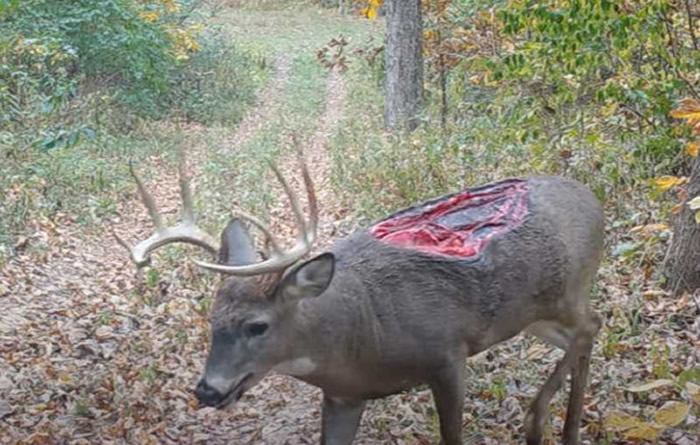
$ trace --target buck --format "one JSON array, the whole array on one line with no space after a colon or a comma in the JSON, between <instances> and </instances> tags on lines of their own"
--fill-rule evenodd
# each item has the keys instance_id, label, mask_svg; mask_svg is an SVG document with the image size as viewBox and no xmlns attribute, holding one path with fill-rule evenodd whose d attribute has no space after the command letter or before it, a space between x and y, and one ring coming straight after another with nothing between
<instances>
[{"instance_id":1,"label":"buck","mask_svg":"<svg viewBox=\"0 0 700 445\"><path fill-rule=\"evenodd\" d=\"M566 352L530 405L524 427L527 445L541 444L549 401L571 373L571 383L563 442L567 445L577 444L592 343L601 323L590 307L589 296L603 249L603 215L597 199L580 183L555 176L510 180L471 189L405 209L336 243L332 250L304 261L316 238L319 211L313 185L304 160L299 161L308 199L307 218L292 188L274 165L272 169L289 199L299 233L294 246L286 250L265 223L243 212L233 217L221 234L220 242L195 225L190 188L183 165L180 169L180 185L183 204L182 222L172 228L164 226L154 200L132 168L138 190L157 228L153 235L130 249L132 260L139 266L147 265L151 251L173 242L192 243L218 255L218 263L195 261L202 268L224 275L210 313L211 345L203 376L196 386L196 395L203 406L228 407L270 372L285 373L323 389L321 440L322 445L347 445L353 442L366 401L427 384L434 396L440 422L441 445L461 445L465 359L523 331L535 335ZM259 259L248 227L254 226L266 237L265 255Z\"/></svg>"}]
</instances>

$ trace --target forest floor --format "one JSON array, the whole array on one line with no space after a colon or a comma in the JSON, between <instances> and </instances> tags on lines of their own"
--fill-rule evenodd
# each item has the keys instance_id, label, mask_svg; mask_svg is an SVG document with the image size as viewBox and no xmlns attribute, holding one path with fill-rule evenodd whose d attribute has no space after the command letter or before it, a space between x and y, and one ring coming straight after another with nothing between
<instances>
[{"instance_id":1,"label":"forest floor","mask_svg":"<svg viewBox=\"0 0 700 445\"><path fill-rule=\"evenodd\" d=\"M101 228L86 228L66 214L36 222L26 243L33 245L0 269L0 444L107 443L316 444L320 436L320 390L280 374L267 377L227 411L199 407L192 391L202 371L208 345L207 310L211 301L210 291L217 279L194 268L183 253L197 255L196 249L168 248L144 273L136 273L125 252L110 235L113 230L132 242L147 236L152 226L135 192L120 201L117 215ZM291 134L302 144L318 193L321 212L319 249L329 246L332 240L347 233L354 223L349 201L332 187L332 166L327 147L343 116L347 116L347 98L351 90L352 77L323 70L315 60L317 50L341 34L360 41L376 30L372 24L326 12L234 9L215 19L233 38L265 57L272 67L270 77L257 102L234 130L164 122L161 131L180 131L198 196L197 208L224 217L233 206L252 208L265 214L280 237L290 240L294 231L286 201L261 160L274 158L296 189L300 189L298 170L293 152ZM619 409L647 420L654 406L685 397L685 383L674 379L677 368L696 369L698 334L686 329L694 323L682 314L692 313L699 303L690 297L673 300L661 291L646 290L644 303L633 317L626 312L629 278L617 274L615 262L608 262L601 272L605 279L598 292L607 302L597 302L597 308L609 321L594 354L590 392L586 399L583 432L584 443L622 443L605 431L604 416ZM465 415L465 444L520 444L527 405L562 353L534 340L520 336L468 361ZM437 420L429 390L419 389L368 404L356 444L437 444ZM171 156L152 156L144 178L165 216L174 218L180 206L178 187ZM684 425L662 435L663 443L696 444L697 418L688 418ZM552 404L552 421L547 433L549 444L559 435L565 414L563 390ZM653 388L641 391L629 385L655 381Z\"/></svg>"}]
</instances>

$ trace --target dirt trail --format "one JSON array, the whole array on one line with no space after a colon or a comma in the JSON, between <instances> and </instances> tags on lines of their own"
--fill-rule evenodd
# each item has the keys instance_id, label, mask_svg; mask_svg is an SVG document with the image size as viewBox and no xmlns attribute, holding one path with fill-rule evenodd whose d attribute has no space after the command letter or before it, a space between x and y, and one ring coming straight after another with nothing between
<instances>
[{"instance_id":1,"label":"dirt trail","mask_svg":"<svg viewBox=\"0 0 700 445\"><path fill-rule=\"evenodd\" d=\"M27 443L94 443L120 438L128 443L222 443L278 444L316 443L319 435L321 391L288 377L276 375L268 377L227 412L198 408L191 392L206 353L207 329L205 314L196 310L200 291L186 283L198 274L187 261L172 271L154 270L167 275L156 280L162 300L154 307L139 300L147 278L136 274L124 251L106 229L100 234L89 234L68 215L60 215L53 221L38 221L25 253L16 257L0 273L0 420L10 427L0 433L0 444L23 440ZM315 251L328 246L336 233L336 222L344 213L330 185L330 164L327 145L339 121L347 89L342 76L330 73L325 92L326 107L313 134L301 140L318 196L320 211L319 238ZM237 150L251 140L273 116L290 75L290 59L284 55L277 60L275 75L235 131L218 150ZM168 221L175 220L181 208L176 177L161 156L148 158L154 176L143 178ZM145 238L153 227L135 192L128 201L122 202L111 228L130 242ZM294 238L287 201L280 193L271 213L272 227L284 240ZM304 196L295 156L284 156L279 166L300 196ZM196 178L198 161L207 156L207 149L195 143L187 148L191 174ZM185 129L185 140L201 141L205 128L189 126Z\"/></svg>"},{"instance_id":2,"label":"dirt trail","mask_svg":"<svg viewBox=\"0 0 700 445\"><path fill-rule=\"evenodd\" d=\"M336 233L336 222L346 214L333 190L331 182L331 165L327 148L330 138L338 124L346 94L346 86L343 78L336 71L330 73L325 92L325 108L314 133L305 140L301 138L298 142L303 151L316 192L319 206L319 230L318 239L314 251L328 247ZM293 239L296 233L286 197L279 186L275 184L279 199L270 211L273 226L284 239ZM279 168L293 187L298 192L298 196L306 203L306 195L297 160L293 154L283 157Z\"/></svg>"},{"instance_id":3,"label":"dirt trail","mask_svg":"<svg viewBox=\"0 0 700 445\"><path fill-rule=\"evenodd\" d=\"M225 150L236 150L243 146L256 135L270 118L277 108L285 86L289 81L290 70L291 66L289 56L283 55L276 60L275 67L275 74L266 88L260 95L256 106L250 109L238 125L236 130L230 137L226 139L226 144L220 149Z\"/></svg>"},{"instance_id":4,"label":"dirt trail","mask_svg":"<svg viewBox=\"0 0 700 445\"><path fill-rule=\"evenodd\" d=\"M88 232L68 214L59 214L52 220L36 221L23 252L0 269L0 443L97 443L110 438L124 438L130 443L179 443L182 439L215 443L220 434L222 443L242 424L222 413L196 409L191 389L201 366L206 344L206 319L197 312L198 291L185 283L194 276L191 265L185 264L158 280L162 302L153 307L138 300L144 286L144 277L137 277L125 251L114 239L107 228L99 234ZM289 58L279 58L275 75L261 94L257 105L251 109L225 144L226 150L236 150L247 142L270 118L289 79ZM176 178L160 156L147 159L156 176L144 178L162 213L171 221L179 213L180 203ZM134 192L130 200L121 203L111 227L129 242L145 238L153 226ZM189 126L184 138L199 141L205 128ZM192 145L187 156L195 160L207 155L205 147Z\"/></svg>"},{"instance_id":5,"label":"dirt trail","mask_svg":"<svg viewBox=\"0 0 700 445\"><path fill-rule=\"evenodd\" d=\"M245 435L241 437L242 443L288 444L318 443L320 435L320 405L322 397L320 390L290 377L279 375L271 375L253 388L240 404L266 414L264 418L258 421L260 428L249 436ZM317 195L319 210L319 234L315 252L324 249L330 245L336 232L336 220L343 212L340 202L336 197L330 183L330 161L327 149L330 137L335 130L341 115L347 89L343 78L336 72L331 72L327 83L325 96L326 100L325 109L313 134L306 140L300 140ZM284 239L292 239L296 230L293 224L287 200L280 190L276 204L271 210L271 228ZM280 169L298 194L305 201L305 195L297 161L295 155L285 156L280 165Z\"/></svg>"},{"instance_id":6,"label":"dirt trail","mask_svg":"<svg viewBox=\"0 0 700 445\"><path fill-rule=\"evenodd\" d=\"M72 302L106 285L109 292L122 293L130 288L134 283L108 282L114 272L130 266L124 264L124 251L106 229L100 237L86 237L82 227L72 220L70 215L59 214L54 221L43 220L36 223L35 234L27 240L27 244L41 246L43 252L18 256L0 271L0 333L9 333L26 323L63 309ZM226 139L225 150L236 150L252 138L274 111L281 92L288 80L290 64L287 56L278 59L274 76L261 94L257 105L251 108L230 138ZM163 168L163 159L153 156L148 162L155 167L156 177L144 178L164 215L177 215L180 205L176 177ZM113 221L112 229L127 239L143 239L152 224L135 194L132 200L120 203L118 212L122 217ZM199 145L188 151L190 161L206 156L205 150ZM201 127L193 126L187 130L191 134L203 131ZM197 166L196 162L189 162L190 166Z\"/></svg>"}]
</instances>

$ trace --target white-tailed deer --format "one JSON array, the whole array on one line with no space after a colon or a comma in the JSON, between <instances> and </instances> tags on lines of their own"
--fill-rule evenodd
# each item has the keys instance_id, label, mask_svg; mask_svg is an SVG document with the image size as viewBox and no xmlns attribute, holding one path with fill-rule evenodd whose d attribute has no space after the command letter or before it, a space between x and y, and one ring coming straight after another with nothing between
<instances>
[{"instance_id":1,"label":"white-tailed deer","mask_svg":"<svg viewBox=\"0 0 700 445\"><path fill-rule=\"evenodd\" d=\"M197 385L196 394L202 404L222 408L228 406L271 371L288 374L321 388L324 392L321 442L325 445L347 445L352 443L366 402L426 383L432 390L439 414L442 445L461 445L465 358L525 331L563 349L566 353L532 403L524 425L527 445L541 444L548 403L571 372L572 378L564 436L565 445L577 445L592 344L601 323L590 307L589 296L603 249L603 213L595 197L579 183L558 177L516 179L467 190L403 210L338 242L332 250L300 263L315 241L318 212L312 181L302 159L301 168L308 197L308 221L292 189L276 168L272 167L289 198L299 232L296 244L286 252L268 227L253 216L241 214L231 220L217 241L194 225L191 194L183 167L179 170L184 207L182 224L170 228L163 225L154 201L132 169L139 192L155 224L156 233L130 250L135 264L143 266L154 249L172 242L192 243L218 254L218 263L196 262L200 267L227 275L217 290L210 317L212 341L204 375ZM267 237L268 254L259 262L245 222L258 228Z\"/></svg>"}]
</instances>

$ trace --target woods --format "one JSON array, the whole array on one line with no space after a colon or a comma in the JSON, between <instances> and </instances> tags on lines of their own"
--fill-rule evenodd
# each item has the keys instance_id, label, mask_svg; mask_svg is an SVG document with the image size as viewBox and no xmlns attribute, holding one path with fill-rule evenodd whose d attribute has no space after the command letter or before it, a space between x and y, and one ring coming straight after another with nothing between
<instances>
[{"instance_id":1,"label":"woods","mask_svg":"<svg viewBox=\"0 0 700 445\"><path fill-rule=\"evenodd\" d=\"M438 444L445 411L449 440L489 445L572 440L571 419L580 417L580 444L693 444L697 441L700 395L699 333L700 303L700 4L691 0L592 1L454 0L266 0L244 1L156 0L0 0L0 444L154 443L323 443L322 427L329 411L360 424L353 444ZM377 223L388 218L382 233L409 250L423 242L430 258L459 253L493 266L493 249L531 220L533 208L517 182L533 176L557 176L576 181L594 194L604 213L603 255L590 292L591 313L601 318L577 330L579 337L594 336L588 379L582 366L569 378L571 363L588 361L586 341L567 356L540 324L468 358L449 387L464 391L464 397L432 396L436 385L410 387L391 397L341 404L297 378L313 372L389 391L394 379L363 375L358 364L386 334L384 323L403 313L392 326L411 325L410 334L393 338L381 356L393 358L403 340L453 326L457 308L436 297L420 310L405 311L406 296L417 289L396 277L420 281L422 260L403 267L379 269L376 275L336 289L348 264L363 264L376 257L338 260L340 275L329 274L327 255L299 275L296 268L354 232L379 234ZM318 204L315 243L308 255L278 277L263 275L261 288L285 287L290 305L303 294L306 308L336 297L323 332L308 333L304 347L330 341L337 356L357 352L344 366L334 367L294 343L294 335L276 336L271 300L250 306L232 323L253 353L228 355L268 364L263 338L283 338L286 351L303 351L306 356L276 365L264 378L247 380L229 394L241 399L225 411L205 407L202 384L216 326L209 323L224 313L216 291L225 279L199 268L194 261L280 260L262 225L284 252L304 240L273 163L299 198L300 214L309 215L310 203L296 154L302 148ZM189 179L192 195L188 206L213 245L234 215L255 215L240 255L212 255L188 245L168 245L151 255L150 263L137 270L115 235L132 247L155 229L130 172L131 165L150 192L166 228L181 222L180 173ZM452 226L427 211L422 229L401 231L395 213L452 194L479 197L464 215L492 229ZM541 252L523 260L514 251L503 257L518 264L502 269L485 267L482 296L492 314L503 283L547 257ZM378 314L376 306L341 299L352 294L366 299L368 282L397 310L375 316L371 337L362 321ZM516 281L523 293L555 268L538 266ZM570 385L576 386L581 408L566 406ZM511 192L487 194L505 184L517 185ZM573 198L558 208L576 207L586 199ZM436 342L432 363L448 348ZM550 398L539 390L566 387ZM414 365L427 355L410 349Z\"/></svg>"}]
</instances>

